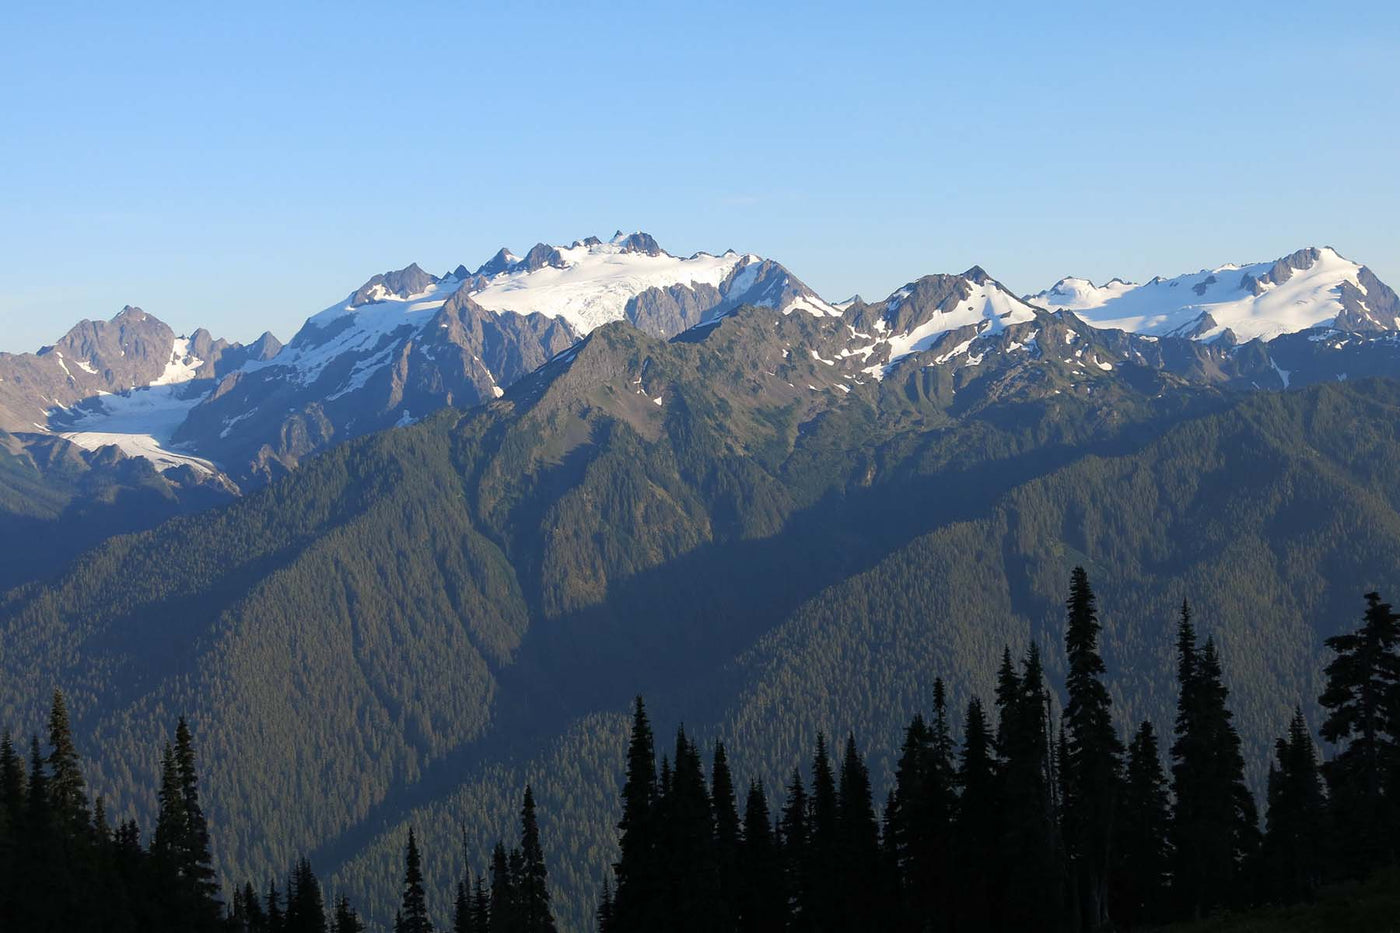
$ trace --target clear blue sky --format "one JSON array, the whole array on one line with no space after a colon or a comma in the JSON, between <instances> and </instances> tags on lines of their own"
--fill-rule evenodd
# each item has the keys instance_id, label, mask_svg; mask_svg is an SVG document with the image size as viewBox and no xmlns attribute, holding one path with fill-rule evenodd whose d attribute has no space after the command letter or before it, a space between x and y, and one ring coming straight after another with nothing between
<instances>
[{"instance_id":1,"label":"clear blue sky","mask_svg":"<svg viewBox=\"0 0 1400 933\"><path fill-rule=\"evenodd\" d=\"M775 257L828 298L881 297L917 275L982 265L1018 292L1038 290L1065 274L1143 279L1228 262L1272 258L1307 244L1332 244L1400 288L1400 16L1394 3L1132 4L704 3L437 4L245 3L4 3L0 19L0 350L35 349L77 321L137 304L184 331L199 325L240 340L269 328L285 340L308 315L342 297L374 272L416 261L433 271L483 262L495 249L642 228L676 254L733 247Z\"/></svg>"}]
</instances>

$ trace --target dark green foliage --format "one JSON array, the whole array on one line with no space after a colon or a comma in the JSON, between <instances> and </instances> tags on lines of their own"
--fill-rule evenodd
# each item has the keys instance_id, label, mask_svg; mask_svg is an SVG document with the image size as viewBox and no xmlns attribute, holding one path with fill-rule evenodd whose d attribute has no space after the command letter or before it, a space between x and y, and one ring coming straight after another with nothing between
<instances>
[{"instance_id":1,"label":"dark green foliage","mask_svg":"<svg viewBox=\"0 0 1400 933\"><path fill-rule=\"evenodd\" d=\"M336 903L333 922L331 929L332 933L364 933L365 927L358 914L351 905L347 897L341 896Z\"/></svg>"},{"instance_id":2,"label":"dark green foliage","mask_svg":"<svg viewBox=\"0 0 1400 933\"><path fill-rule=\"evenodd\" d=\"M1199 916L1211 909L1247 899L1242 871L1258 843L1258 819L1253 799L1245 783L1240 740L1232 724L1232 714L1225 703L1228 696L1213 640L1207 639L1204 649L1199 651L1189 606L1183 604L1178 629L1178 667L1180 688L1175 742L1172 747L1172 784L1175 801L1171 833L1173 856L1173 893L1179 909L1189 916Z\"/></svg>"},{"instance_id":3,"label":"dark green foliage","mask_svg":"<svg viewBox=\"0 0 1400 933\"><path fill-rule=\"evenodd\" d=\"M433 926L428 916L423 880L421 855L419 851L414 830L410 828L405 849L404 870L400 910L396 926L398 933L431 933Z\"/></svg>"},{"instance_id":4,"label":"dark green foliage","mask_svg":"<svg viewBox=\"0 0 1400 933\"><path fill-rule=\"evenodd\" d=\"M627 754L626 777L622 790L623 804L619 843L620 857L615 866L617 881L610 927L616 933L635 933L654 928L658 918L652 913L658 904L663 884L657 852L658 827L652 817L657 795L657 783L654 739L642 698L638 696L635 701L631 734Z\"/></svg>"},{"instance_id":5,"label":"dark green foliage","mask_svg":"<svg viewBox=\"0 0 1400 933\"><path fill-rule=\"evenodd\" d=\"M735 791L723 742L716 742L711 765L711 799L714 816L715 834L714 852L718 876L718 901L722 914L719 922L725 929L735 926L739 883L739 855L741 839L741 830Z\"/></svg>"},{"instance_id":6,"label":"dark green foliage","mask_svg":"<svg viewBox=\"0 0 1400 933\"><path fill-rule=\"evenodd\" d=\"M856 747L854 736L848 736L839 772L837 832L838 869L832 881L842 895L840 929L854 929L866 923L883 928L888 921L883 908L879 832L873 801L869 773Z\"/></svg>"},{"instance_id":7,"label":"dark green foliage","mask_svg":"<svg viewBox=\"0 0 1400 933\"><path fill-rule=\"evenodd\" d=\"M1324 794L1313 738L1301 709L1296 709L1286 735L1276 743L1276 764L1270 768L1267 790L1267 825L1262 848L1263 877L1273 899L1285 902L1310 899L1325 879L1333 839L1327 824L1327 802Z\"/></svg>"},{"instance_id":8,"label":"dark green foliage","mask_svg":"<svg viewBox=\"0 0 1400 933\"><path fill-rule=\"evenodd\" d=\"M288 884L287 905L283 929L287 933L326 933L327 928L323 897L320 885L307 859L303 858L298 860Z\"/></svg>"},{"instance_id":9,"label":"dark green foliage","mask_svg":"<svg viewBox=\"0 0 1400 933\"><path fill-rule=\"evenodd\" d=\"M51 750L48 757L49 777L49 798L53 818L71 838L83 833L89 822L88 804L78 753L74 744L67 710L63 695L60 691L54 691L49 722L49 742Z\"/></svg>"},{"instance_id":10,"label":"dark green foliage","mask_svg":"<svg viewBox=\"0 0 1400 933\"><path fill-rule=\"evenodd\" d=\"M738 849L733 908L736 929L745 933L761 933L782 928L789 915L782 855L762 784L756 781L750 783L745 805L742 844Z\"/></svg>"},{"instance_id":11,"label":"dark green foliage","mask_svg":"<svg viewBox=\"0 0 1400 933\"><path fill-rule=\"evenodd\" d=\"M511 867L511 862L503 843L498 842L493 851L490 864L489 927L491 933L515 933L519 928L518 901L514 874Z\"/></svg>"},{"instance_id":12,"label":"dark green foliage","mask_svg":"<svg viewBox=\"0 0 1400 933\"><path fill-rule=\"evenodd\" d=\"M1128 746L1125 780L1115 826L1113 887L1110 893L1111 914L1131 927L1156 921L1168 915L1167 887L1170 876L1169 837L1171 818L1167 779L1163 768L1155 729L1150 721L1143 721Z\"/></svg>"},{"instance_id":13,"label":"dark green foliage","mask_svg":"<svg viewBox=\"0 0 1400 933\"><path fill-rule=\"evenodd\" d=\"M1352 863L1351 867L1395 860L1397 853L1395 835L1400 826L1400 708L1400 618L1376 591L1366 594L1367 607L1361 628L1327 639L1327 645L1336 655L1326 668L1327 685L1318 702L1329 712L1319 731L1323 739L1345 745L1323 768L1336 807L1341 856Z\"/></svg>"},{"instance_id":14,"label":"dark green foliage","mask_svg":"<svg viewBox=\"0 0 1400 933\"><path fill-rule=\"evenodd\" d=\"M1067 702L1063 713L1065 753L1060 763L1064 800L1064 831L1083 928L1094 931L1108 923L1108 886L1114 828L1120 790L1122 746L1114 729L1109 693L1103 681L1106 669L1099 652L1099 625L1096 602L1085 570L1078 566L1072 572L1065 639L1068 670L1066 681Z\"/></svg>"},{"instance_id":15,"label":"dark green foliage","mask_svg":"<svg viewBox=\"0 0 1400 933\"><path fill-rule=\"evenodd\" d=\"M843 862L839 821L839 804L836 780L824 733L818 733L811 768L811 787L805 853L802 912L810 929L817 931L836 929L844 915L844 892L840 884L840 874Z\"/></svg>"},{"instance_id":16,"label":"dark green foliage","mask_svg":"<svg viewBox=\"0 0 1400 933\"><path fill-rule=\"evenodd\" d=\"M212 785L204 803L225 879L263 876L312 851L333 889L372 892L371 911L393 904L404 824L415 823L434 852L457 845L452 813L475 812L472 847L481 854L512 822L523 783L534 778L546 844L570 843L550 865L560 919L583 925L614 845L616 744L625 740L624 700L639 690L730 743L731 763L772 782L809 749L815 727L867 737L866 760L877 785L888 781L902 729L941 672L959 705L991 683L989 646L1037 640L1054 676L1066 669L1054 635L1064 576L1082 562L1116 614L1102 651L1121 667L1113 707L1126 720L1165 719L1170 694L1160 613L1188 587L1208 610L1232 664L1239 729L1256 761L1294 697L1315 695L1316 644L1332 630L1343 594L1392 580L1397 563L1395 389L1361 382L1237 400L1161 382L1138 394L1126 383L1014 402L902 375L815 408L799 378L775 397L727 354L764 364L821 322L734 319L718 326L714 345L669 345L606 327L530 403L512 398L467 415L447 411L410 428L332 448L292 476L231 506L103 545L56 579L0 598L0 715L18 722L52 683L65 683L75 722L104 743L88 777L109 792L110 811L154 825L155 809L140 791L158 781L159 710L188 709ZM445 861L424 878L435 902L448 903L459 875ZM629 387L644 366L674 400L658 408ZM810 723L800 728L781 709L807 710Z\"/></svg>"},{"instance_id":17,"label":"dark green foliage","mask_svg":"<svg viewBox=\"0 0 1400 933\"><path fill-rule=\"evenodd\" d=\"M781 847L785 901L791 914L791 927L800 930L813 930L816 922L810 907L816 894L811 888L811 849L810 804L799 769L794 768L788 785L786 798L779 822L778 842Z\"/></svg>"},{"instance_id":18,"label":"dark green foliage","mask_svg":"<svg viewBox=\"0 0 1400 933\"><path fill-rule=\"evenodd\" d=\"M1005 869L1001 857L1000 839L1003 823L994 746L991 731L980 700L974 697L969 701L963 731L963 741L957 778L960 794L954 825L956 896L951 900L951 911L957 929L972 929L981 920L998 916Z\"/></svg>"},{"instance_id":19,"label":"dark green foliage","mask_svg":"<svg viewBox=\"0 0 1400 933\"><path fill-rule=\"evenodd\" d=\"M526 785L521 812L521 869L516 880L520 932L525 933L554 933L555 924L550 904L547 870L543 848L540 839L535 803L531 787Z\"/></svg>"}]
</instances>

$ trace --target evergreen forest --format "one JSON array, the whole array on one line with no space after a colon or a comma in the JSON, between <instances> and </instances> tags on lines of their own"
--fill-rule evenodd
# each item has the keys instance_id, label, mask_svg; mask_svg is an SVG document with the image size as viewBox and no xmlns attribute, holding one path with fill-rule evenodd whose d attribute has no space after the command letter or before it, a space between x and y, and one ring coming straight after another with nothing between
<instances>
[{"instance_id":1,"label":"evergreen forest","mask_svg":"<svg viewBox=\"0 0 1400 933\"><path fill-rule=\"evenodd\" d=\"M795 765L781 788L738 779L723 740L703 748L682 726L660 756L644 699L636 698L625 758L617 852L595 910L598 933L645 931L839 931L1135 930L1253 910L1286 911L1322 898L1332 911L1356 885L1394 879L1400 823L1400 617L1376 592L1367 593L1360 624L1329 639L1316 730L1299 707L1279 728L1262 794L1256 799L1231 705L1229 679L1212 635L1201 636L1189 602L1179 606L1175 637L1176 706L1171 724L1143 720L1125 737L1114 725L1111 677L1100 650L1103 627L1088 573L1076 567L1064 605L1063 646L1067 662L1062 691L1052 689L1038 644L1002 649L993 694L952 710L942 678L929 684L929 707L905 727L891 787L876 788L855 735L833 742L819 732L810 759ZM160 750L155 824L148 834L132 819L110 822L102 796L87 784L63 693L54 691L45 732L21 747L9 731L0 742L0 929L10 932L352 933L368 929L351 892L327 891L304 856L279 876L221 888L201 798L194 738L183 717ZM425 851L411 827L403 844L393 923L394 933L544 933L558 929L533 790L523 787L516 845L474 853L462 831L463 871L451 903L433 903L424 882ZM1335 929L1369 928L1343 910L1343 919Z\"/></svg>"}]
</instances>

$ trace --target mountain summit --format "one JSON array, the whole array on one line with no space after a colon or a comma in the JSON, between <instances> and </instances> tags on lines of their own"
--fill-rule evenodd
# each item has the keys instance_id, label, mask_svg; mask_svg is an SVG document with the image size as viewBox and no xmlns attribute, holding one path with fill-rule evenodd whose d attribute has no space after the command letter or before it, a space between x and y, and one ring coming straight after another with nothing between
<instances>
[{"instance_id":1,"label":"mountain summit","mask_svg":"<svg viewBox=\"0 0 1400 933\"><path fill-rule=\"evenodd\" d=\"M1115 278L1100 287L1085 279L1067 278L1025 300L1052 310L1070 310L1095 327L1119 329L1152 336L1173 335L1202 340L1248 341L1257 338L1266 340L1315 327L1331 327L1356 334L1400 331L1400 299L1366 267L1345 258L1331 247L1310 247L1273 261L1240 266L1231 264L1169 279L1155 278L1142 286Z\"/></svg>"}]
</instances>

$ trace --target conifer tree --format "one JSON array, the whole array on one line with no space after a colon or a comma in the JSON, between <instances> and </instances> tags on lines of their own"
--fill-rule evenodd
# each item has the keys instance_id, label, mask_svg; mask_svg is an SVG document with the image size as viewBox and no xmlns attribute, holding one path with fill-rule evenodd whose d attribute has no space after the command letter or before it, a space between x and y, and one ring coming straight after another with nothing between
<instances>
[{"instance_id":1,"label":"conifer tree","mask_svg":"<svg viewBox=\"0 0 1400 933\"><path fill-rule=\"evenodd\" d=\"M1068 701L1063 714L1067 755L1062 763L1065 833L1075 875L1083 926L1092 931L1108 924L1108 882L1112 851L1113 827L1120 791L1122 746L1113 727L1110 696L1102 680L1106 669L1098 650L1100 628L1095 597L1083 567L1074 568L1067 604L1066 649L1069 668L1066 684Z\"/></svg>"},{"instance_id":2,"label":"conifer tree","mask_svg":"<svg viewBox=\"0 0 1400 933\"><path fill-rule=\"evenodd\" d=\"M84 836L90 825L90 816L79 756L73 740L69 718L63 694L54 690L49 725L50 753L48 757L50 806L54 820L70 838Z\"/></svg>"},{"instance_id":3,"label":"conifer tree","mask_svg":"<svg viewBox=\"0 0 1400 933\"><path fill-rule=\"evenodd\" d=\"M653 734L642 697L638 696L635 701L633 721L627 756L626 778L622 789L623 811L620 823L619 860L614 866L616 877L612 922L614 933L637 933L657 929L661 921L659 914L663 893L658 861L655 810L658 792L657 773Z\"/></svg>"},{"instance_id":4,"label":"conifer tree","mask_svg":"<svg viewBox=\"0 0 1400 933\"><path fill-rule=\"evenodd\" d=\"M1330 790L1339 847L1349 874L1358 875L1367 867L1394 861L1397 857L1396 832L1400 830L1400 712L1400 616L1374 592L1366 594L1367 609L1360 629L1327 639L1326 644L1336 655L1326 668L1327 686L1318 701L1328 713L1319 732L1324 740L1343 746L1322 768Z\"/></svg>"},{"instance_id":5,"label":"conifer tree","mask_svg":"<svg viewBox=\"0 0 1400 933\"><path fill-rule=\"evenodd\" d=\"M184 837L181 843L181 873L188 881L194 897L205 905L204 924L209 925L217 922L219 910L218 901L219 887L213 866L207 822L199 799L197 767L192 737L185 718L181 716L178 720L174 756L183 808ZM305 867L309 874L309 862Z\"/></svg>"},{"instance_id":6,"label":"conifer tree","mask_svg":"<svg viewBox=\"0 0 1400 933\"><path fill-rule=\"evenodd\" d=\"M1047 915L1058 915L1065 887L1058 843L1053 796L1048 692L1045 686L1038 648L1031 643L1019 675L1004 669L998 681L998 705L1000 709L999 744L1001 763L999 784L1002 813L1002 851L1007 885L1003 902L1005 923L1015 928L1028 928Z\"/></svg>"},{"instance_id":7,"label":"conifer tree","mask_svg":"<svg viewBox=\"0 0 1400 933\"><path fill-rule=\"evenodd\" d=\"M22 758L16 750L9 732L5 731L0 741L0 879L9 878L14 860L21 846L25 808L25 774ZM11 894L0 884L0 910L4 910L4 905Z\"/></svg>"},{"instance_id":8,"label":"conifer tree","mask_svg":"<svg viewBox=\"0 0 1400 933\"><path fill-rule=\"evenodd\" d=\"M1130 928L1163 919L1169 868L1168 839L1170 812L1166 776L1162 766L1157 738L1151 722L1143 721L1130 742L1122 804L1116 825L1115 870L1112 894L1115 917Z\"/></svg>"},{"instance_id":9,"label":"conifer tree","mask_svg":"<svg viewBox=\"0 0 1400 933\"><path fill-rule=\"evenodd\" d=\"M737 868L735 910L735 928L744 933L761 933L765 931L782 929L787 918L787 904L781 856L774 836L770 812L761 782L750 782L746 800L742 839Z\"/></svg>"},{"instance_id":10,"label":"conifer tree","mask_svg":"<svg viewBox=\"0 0 1400 933\"><path fill-rule=\"evenodd\" d=\"M271 880L269 886L266 901L267 927L270 933L285 933L284 915L282 909L280 895L275 880Z\"/></svg>"},{"instance_id":11,"label":"conifer tree","mask_svg":"<svg viewBox=\"0 0 1400 933\"><path fill-rule=\"evenodd\" d=\"M980 700L974 697L968 704L963 734L964 738L957 777L961 792L956 813L954 837L955 896L950 898L949 907L956 929L969 930L994 928L999 925L999 904L1003 874L999 842L1002 831L1002 818L997 766L994 755L992 734Z\"/></svg>"},{"instance_id":12,"label":"conifer tree","mask_svg":"<svg viewBox=\"0 0 1400 933\"><path fill-rule=\"evenodd\" d=\"M933 797L930 778L933 756L931 733L922 715L917 712L906 729L895 773L895 786L889 803L884 836L894 868L901 876L901 927L920 929L926 926L935 909L934 885L937 879L932 873L928 852L931 842L931 820L928 813Z\"/></svg>"},{"instance_id":13,"label":"conifer tree","mask_svg":"<svg viewBox=\"0 0 1400 933\"><path fill-rule=\"evenodd\" d=\"M347 897L343 895L337 899L335 907L332 933L365 933L365 927L358 914L351 905Z\"/></svg>"},{"instance_id":14,"label":"conifer tree","mask_svg":"<svg viewBox=\"0 0 1400 933\"><path fill-rule=\"evenodd\" d=\"M787 794L779 822L778 844L783 868L784 892L790 918L790 929L808 931L814 927L810 912L814 894L808 888L811 861L809 820L810 802L803 783L800 769L794 768L787 789Z\"/></svg>"},{"instance_id":15,"label":"conifer tree","mask_svg":"<svg viewBox=\"0 0 1400 933\"><path fill-rule=\"evenodd\" d=\"M297 861L287 887L287 906L284 924L285 933L326 933L327 928L323 897L320 885L307 859L302 858Z\"/></svg>"},{"instance_id":16,"label":"conifer tree","mask_svg":"<svg viewBox=\"0 0 1400 933\"><path fill-rule=\"evenodd\" d=\"M473 925L477 933L489 933L491 922L491 904L490 895L484 875L478 874L475 880L472 899Z\"/></svg>"},{"instance_id":17,"label":"conifer tree","mask_svg":"<svg viewBox=\"0 0 1400 933\"><path fill-rule=\"evenodd\" d=\"M420 853L417 845L415 831L410 827L405 853L405 871L402 890L399 926L401 933L431 933L433 928L427 912Z\"/></svg>"},{"instance_id":18,"label":"conifer tree","mask_svg":"<svg viewBox=\"0 0 1400 933\"><path fill-rule=\"evenodd\" d=\"M472 904L469 890L465 881L459 881L457 887L454 900L452 929L453 933L474 933Z\"/></svg>"},{"instance_id":19,"label":"conifer tree","mask_svg":"<svg viewBox=\"0 0 1400 933\"><path fill-rule=\"evenodd\" d=\"M511 870L510 863L505 847L498 841L492 852L491 866L489 930L493 933L519 933L515 879Z\"/></svg>"},{"instance_id":20,"label":"conifer tree","mask_svg":"<svg viewBox=\"0 0 1400 933\"><path fill-rule=\"evenodd\" d=\"M842 861L838 823L839 817L837 784L824 734L819 731L812 766L812 784L808 822L807 862L803 890L807 899L803 906L803 912L811 929L821 931L839 928L842 918L841 877Z\"/></svg>"},{"instance_id":21,"label":"conifer tree","mask_svg":"<svg viewBox=\"0 0 1400 933\"><path fill-rule=\"evenodd\" d=\"M244 933L267 933L269 928L267 914L263 907L262 901L252 883L249 881L244 884L236 903L238 910L238 918L241 922L237 927Z\"/></svg>"},{"instance_id":22,"label":"conifer tree","mask_svg":"<svg viewBox=\"0 0 1400 933\"><path fill-rule=\"evenodd\" d=\"M524 933L554 933L556 927L550 904L547 869L538 826L535 801L531 787L526 785L521 812L521 848L522 866L517 882L517 896L519 904L519 929Z\"/></svg>"},{"instance_id":23,"label":"conifer tree","mask_svg":"<svg viewBox=\"0 0 1400 933\"><path fill-rule=\"evenodd\" d=\"M1287 735L1276 742L1276 764L1271 767L1268 784L1266 830L1263 846L1264 869L1268 886L1275 899L1287 902L1309 899L1322 882L1327 856L1328 833L1326 806L1314 743L1301 709L1296 707Z\"/></svg>"},{"instance_id":24,"label":"conifer tree","mask_svg":"<svg viewBox=\"0 0 1400 933\"><path fill-rule=\"evenodd\" d=\"M613 928L613 895L610 880L605 876L601 897L594 916L597 933L609 933Z\"/></svg>"},{"instance_id":25,"label":"conifer tree","mask_svg":"<svg viewBox=\"0 0 1400 933\"><path fill-rule=\"evenodd\" d=\"M723 926L730 928L734 927L738 884L738 868L741 833L736 797L724 742L716 742L713 754L711 773L711 798L714 817L714 847L718 881L718 910Z\"/></svg>"},{"instance_id":26,"label":"conifer tree","mask_svg":"<svg viewBox=\"0 0 1400 933\"><path fill-rule=\"evenodd\" d=\"M674 767L666 811L666 831L667 871L673 917L672 928L679 931L718 929L724 921L719 909L719 882L715 846L714 817L698 748L681 727L677 732Z\"/></svg>"},{"instance_id":27,"label":"conifer tree","mask_svg":"<svg viewBox=\"0 0 1400 933\"><path fill-rule=\"evenodd\" d=\"M159 804L155 832L152 845L152 855L159 869L172 878L179 878L185 863L185 846L189 836L187 814L173 747L166 741L161 754L161 779L158 797Z\"/></svg>"},{"instance_id":28,"label":"conifer tree","mask_svg":"<svg viewBox=\"0 0 1400 933\"><path fill-rule=\"evenodd\" d=\"M1241 876L1242 862L1256 850L1258 837L1257 813L1244 779L1240 740L1232 724L1218 657L1210 639L1199 652L1189 607L1184 603L1178 630L1178 675L1180 681L1176 735L1172 748L1172 779L1175 802L1170 839L1173 856L1172 891L1181 913L1195 918L1216 907L1239 902L1244 894Z\"/></svg>"},{"instance_id":29,"label":"conifer tree","mask_svg":"<svg viewBox=\"0 0 1400 933\"><path fill-rule=\"evenodd\" d=\"M842 910L845 929L855 929L865 925L884 926L884 918L880 915L877 897L881 889L879 831L874 810L869 774L856 746L853 734L849 734L842 759L838 792L837 847L841 862L837 877L843 897Z\"/></svg>"}]
</instances>

